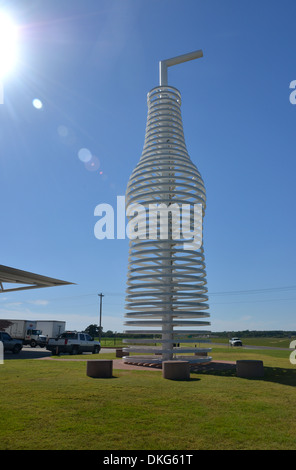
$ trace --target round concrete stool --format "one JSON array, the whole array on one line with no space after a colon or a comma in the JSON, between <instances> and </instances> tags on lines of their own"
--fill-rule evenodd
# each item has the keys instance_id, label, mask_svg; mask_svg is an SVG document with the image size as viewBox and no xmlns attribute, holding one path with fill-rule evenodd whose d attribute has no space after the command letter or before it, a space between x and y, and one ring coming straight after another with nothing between
<instances>
[{"instance_id":1,"label":"round concrete stool","mask_svg":"<svg viewBox=\"0 0 296 470\"><path fill-rule=\"evenodd\" d=\"M112 377L113 367L113 361L111 360L90 360L88 361L87 362L87 376L94 378L108 378Z\"/></svg>"},{"instance_id":2,"label":"round concrete stool","mask_svg":"<svg viewBox=\"0 0 296 470\"><path fill-rule=\"evenodd\" d=\"M190 365L188 361L183 361L171 360L169 361L163 361L162 364L162 374L163 378L175 380L189 380L190 378Z\"/></svg>"},{"instance_id":3,"label":"round concrete stool","mask_svg":"<svg viewBox=\"0 0 296 470\"><path fill-rule=\"evenodd\" d=\"M237 360L236 363L236 368L237 376L243 378L259 378L264 376L264 372L263 361L257 360Z\"/></svg>"}]
</instances>

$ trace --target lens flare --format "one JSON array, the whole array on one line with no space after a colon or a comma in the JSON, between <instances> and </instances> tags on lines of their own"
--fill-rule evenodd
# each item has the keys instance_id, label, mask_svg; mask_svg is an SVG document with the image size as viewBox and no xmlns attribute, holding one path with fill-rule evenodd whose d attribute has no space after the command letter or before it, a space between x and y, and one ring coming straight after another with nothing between
<instances>
[{"instance_id":1,"label":"lens flare","mask_svg":"<svg viewBox=\"0 0 296 470\"><path fill-rule=\"evenodd\" d=\"M63 125L60 125L57 130L58 133L60 137L67 137L69 133L69 131L67 127Z\"/></svg>"},{"instance_id":2,"label":"lens flare","mask_svg":"<svg viewBox=\"0 0 296 470\"><path fill-rule=\"evenodd\" d=\"M90 160L87 162L85 162L85 168L89 171L97 171L100 167L100 161L96 156L92 156Z\"/></svg>"},{"instance_id":3,"label":"lens flare","mask_svg":"<svg viewBox=\"0 0 296 470\"><path fill-rule=\"evenodd\" d=\"M2 78L9 73L12 69L16 62L17 56L17 27L6 13L0 11L0 78Z\"/></svg>"},{"instance_id":4,"label":"lens flare","mask_svg":"<svg viewBox=\"0 0 296 470\"><path fill-rule=\"evenodd\" d=\"M78 152L78 156L81 161L85 163L89 162L91 160L92 156L92 155L89 149L85 148L81 148Z\"/></svg>"},{"instance_id":5,"label":"lens flare","mask_svg":"<svg viewBox=\"0 0 296 470\"><path fill-rule=\"evenodd\" d=\"M33 99L32 103L33 105L36 109L42 109L43 105L42 101L40 99L34 98L36 99Z\"/></svg>"}]
</instances>

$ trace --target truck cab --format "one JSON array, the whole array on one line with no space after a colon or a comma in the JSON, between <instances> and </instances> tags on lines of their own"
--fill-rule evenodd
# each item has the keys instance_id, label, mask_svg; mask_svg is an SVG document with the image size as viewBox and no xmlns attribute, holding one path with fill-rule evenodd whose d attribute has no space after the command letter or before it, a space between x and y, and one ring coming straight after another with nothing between
<instances>
[{"instance_id":1,"label":"truck cab","mask_svg":"<svg viewBox=\"0 0 296 470\"><path fill-rule=\"evenodd\" d=\"M41 330L33 329L29 328L31 329L27 329L24 341L24 344L30 344L31 347L35 347L38 345L42 347L46 347L46 340L47 340L46 336L42 335L42 331Z\"/></svg>"}]
</instances>

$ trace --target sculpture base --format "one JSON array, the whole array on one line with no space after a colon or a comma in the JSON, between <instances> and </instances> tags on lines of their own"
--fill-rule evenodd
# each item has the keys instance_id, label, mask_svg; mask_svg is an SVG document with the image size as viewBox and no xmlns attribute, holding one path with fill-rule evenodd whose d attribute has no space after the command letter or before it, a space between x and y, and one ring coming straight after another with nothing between
<instances>
[{"instance_id":1,"label":"sculpture base","mask_svg":"<svg viewBox=\"0 0 296 470\"><path fill-rule=\"evenodd\" d=\"M156 356L151 356L146 355L146 356L123 356L123 362L129 364L133 364L138 365L143 364L162 364L166 361L162 357L162 355ZM175 356L171 362L185 361L191 364L202 364L211 362L212 358L208 356L204 357L200 357L195 355L193 356Z\"/></svg>"},{"instance_id":2,"label":"sculpture base","mask_svg":"<svg viewBox=\"0 0 296 470\"><path fill-rule=\"evenodd\" d=\"M163 378L167 379L176 380L189 380L190 378L190 365L188 361L177 361L171 360L173 361L164 361L162 364L162 374Z\"/></svg>"}]
</instances>

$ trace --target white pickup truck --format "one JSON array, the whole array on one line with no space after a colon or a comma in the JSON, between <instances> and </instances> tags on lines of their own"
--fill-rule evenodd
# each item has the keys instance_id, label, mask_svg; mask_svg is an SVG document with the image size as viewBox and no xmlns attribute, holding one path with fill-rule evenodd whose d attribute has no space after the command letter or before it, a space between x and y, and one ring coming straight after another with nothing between
<instances>
[{"instance_id":1,"label":"white pickup truck","mask_svg":"<svg viewBox=\"0 0 296 470\"><path fill-rule=\"evenodd\" d=\"M236 338L231 338L229 341L230 346L242 346L242 342L240 338L234 337Z\"/></svg>"},{"instance_id":2,"label":"white pickup truck","mask_svg":"<svg viewBox=\"0 0 296 470\"><path fill-rule=\"evenodd\" d=\"M47 350L51 351L53 355L57 355L61 353L68 353L73 355L80 354L84 352L88 352L94 354L99 353L100 349L101 349L100 342L94 340L91 336L86 333L73 331L64 332L56 338L50 338L47 343L46 348Z\"/></svg>"}]
</instances>

